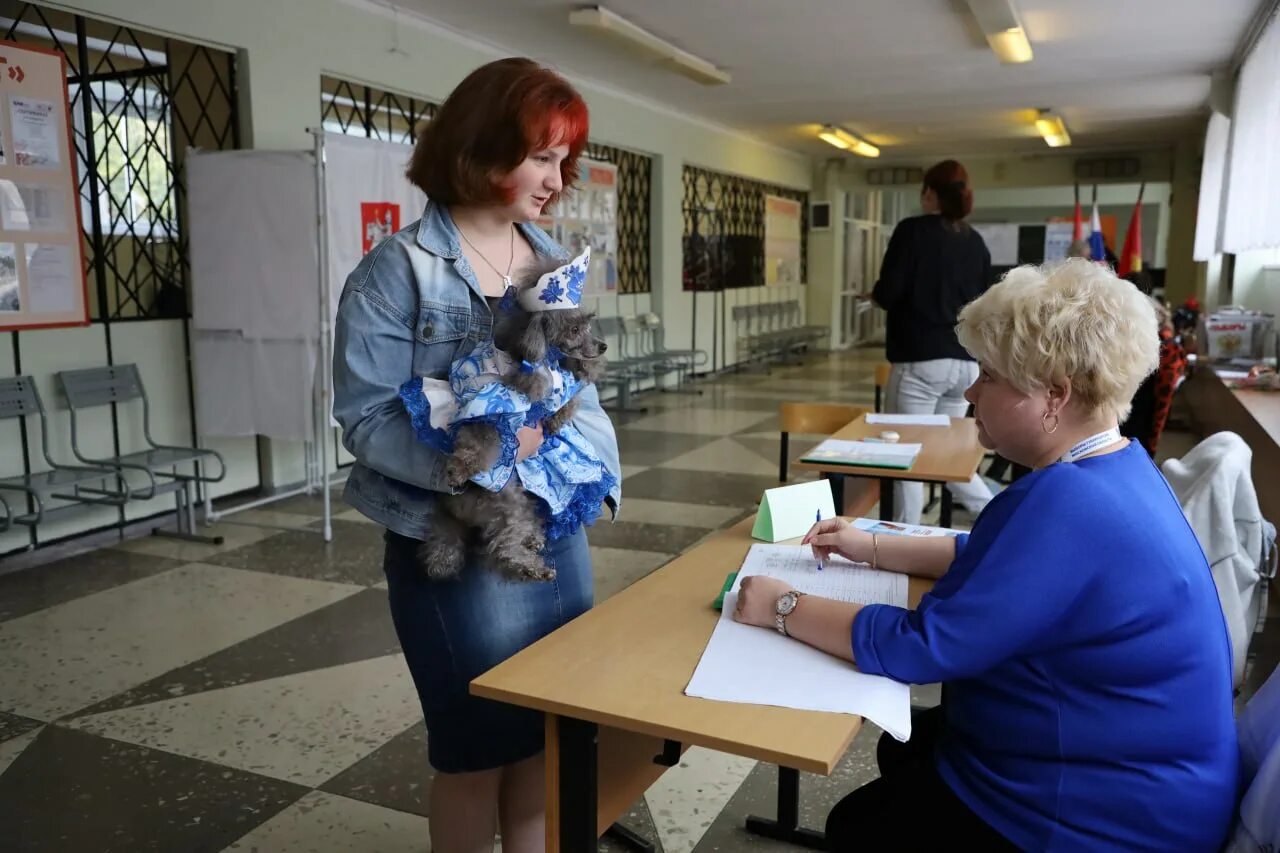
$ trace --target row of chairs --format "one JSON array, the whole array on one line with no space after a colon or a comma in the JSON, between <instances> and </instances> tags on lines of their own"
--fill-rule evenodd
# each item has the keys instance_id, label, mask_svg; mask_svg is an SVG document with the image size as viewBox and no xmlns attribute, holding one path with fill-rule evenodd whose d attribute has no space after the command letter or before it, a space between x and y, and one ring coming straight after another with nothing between
<instances>
[{"instance_id":1,"label":"row of chairs","mask_svg":"<svg viewBox=\"0 0 1280 853\"><path fill-rule=\"evenodd\" d=\"M702 393L687 386L696 369L706 364L709 357L705 351L693 349L673 349L665 346L662 322L659 316L651 312L634 317L597 317L594 321L596 331L609 346L607 377L599 383L617 388L617 410L642 413L647 408L632 406L632 397L643 390L646 382L659 391ZM675 387L663 387L663 379L668 376L675 376Z\"/></svg>"},{"instance_id":2,"label":"row of chairs","mask_svg":"<svg viewBox=\"0 0 1280 853\"><path fill-rule=\"evenodd\" d=\"M70 443L77 464L58 462L50 454L49 417L33 377L26 375L0 379L0 420L17 420L25 427L29 417L38 421L42 455L48 470L0 479L0 531L18 523L30 527L91 505L123 506L131 500L145 500L171 493L175 496L178 530L174 532L155 530L159 534L218 543L221 537L196 537L193 482L216 483L226 476L226 465L220 454L210 449L159 444L152 438L149 401L135 364L127 364L57 372L54 379L69 415ZM91 456L81 449L80 438L90 411L123 404L141 404L144 450L102 457ZM207 473L211 461L219 463L216 477ZM130 475L143 485L130 485ZM100 422L105 413L96 414Z\"/></svg>"},{"instance_id":3,"label":"row of chairs","mask_svg":"<svg viewBox=\"0 0 1280 853\"><path fill-rule=\"evenodd\" d=\"M804 325L799 300L734 306L732 312L735 329L738 364L766 364L791 362L807 350L829 336L830 331L826 326Z\"/></svg>"}]
</instances>

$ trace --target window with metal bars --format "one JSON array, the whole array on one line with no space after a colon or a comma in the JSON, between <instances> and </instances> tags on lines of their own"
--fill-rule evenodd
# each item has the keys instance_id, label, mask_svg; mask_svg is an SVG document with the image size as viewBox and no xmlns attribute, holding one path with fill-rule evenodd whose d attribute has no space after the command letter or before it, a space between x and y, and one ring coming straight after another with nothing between
<instances>
[{"instance_id":1,"label":"window with metal bars","mask_svg":"<svg viewBox=\"0 0 1280 853\"><path fill-rule=\"evenodd\" d=\"M618 292L622 294L651 293L651 251L650 232L652 157L625 149L590 142L585 153L587 158L614 164L618 169L618 206L617 210L618 250Z\"/></svg>"},{"instance_id":2,"label":"window with metal bars","mask_svg":"<svg viewBox=\"0 0 1280 853\"><path fill-rule=\"evenodd\" d=\"M332 132L413 145L418 124L434 117L440 105L409 95L395 93L367 85L322 75L321 87L322 126Z\"/></svg>"},{"instance_id":3,"label":"window with metal bars","mask_svg":"<svg viewBox=\"0 0 1280 853\"><path fill-rule=\"evenodd\" d=\"M683 170L683 289L700 291L765 285L765 195L773 195L801 202L801 281L807 281L808 220L808 193L699 167L686 165Z\"/></svg>"},{"instance_id":4,"label":"window with metal bars","mask_svg":"<svg viewBox=\"0 0 1280 853\"><path fill-rule=\"evenodd\" d=\"M408 95L390 92L376 87L326 76L321 77L322 122L325 129L333 132L410 144L415 140L418 123L434 118L439 105ZM613 164L618 167L618 291L626 295L651 292L651 253L650 228L652 158L634 151L590 142L585 153L588 158Z\"/></svg>"},{"instance_id":5,"label":"window with metal bars","mask_svg":"<svg viewBox=\"0 0 1280 853\"><path fill-rule=\"evenodd\" d=\"M31 3L16 3L0 17L0 31L5 39L58 50L66 58L76 154L92 319L108 321L188 316L190 275L187 238L183 228L185 198L184 159L188 148L227 149L239 147L234 54Z\"/></svg>"}]
</instances>

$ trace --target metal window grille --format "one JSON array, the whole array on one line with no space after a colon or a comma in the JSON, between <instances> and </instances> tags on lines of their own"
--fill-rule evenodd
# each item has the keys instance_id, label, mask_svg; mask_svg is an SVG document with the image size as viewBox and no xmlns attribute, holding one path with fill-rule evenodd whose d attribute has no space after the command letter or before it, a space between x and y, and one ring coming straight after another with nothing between
<instances>
[{"instance_id":1,"label":"metal window grille","mask_svg":"<svg viewBox=\"0 0 1280 853\"><path fill-rule=\"evenodd\" d=\"M700 291L764 285L765 195L774 195L800 201L802 205L801 236L801 281L807 280L808 220L808 193L694 166L686 165L683 170L683 289Z\"/></svg>"},{"instance_id":2,"label":"metal window grille","mask_svg":"<svg viewBox=\"0 0 1280 853\"><path fill-rule=\"evenodd\" d=\"M66 58L92 318L107 321L188 316L190 272L186 237L183 226L185 199L184 159L187 148L227 149L240 147L233 54L30 3L17 3L13 12L0 17L3 38L58 50Z\"/></svg>"},{"instance_id":3,"label":"metal window grille","mask_svg":"<svg viewBox=\"0 0 1280 853\"><path fill-rule=\"evenodd\" d=\"M325 129L333 132L413 145L418 124L434 117L440 105L413 96L391 92L370 86L322 75L321 85L322 124Z\"/></svg>"},{"instance_id":4,"label":"metal window grille","mask_svg":"<svg viewBox=\"0 0 1280 853\"><path fill-rule=\"evenodd\" d=\"M650 224L651 208L652 157L625 149L590 142L585 153L591 159L612 163L618 167L618 289L621 294L649 293L652 289Z\"/></svg>"},{"instance_id":5,"label":"metal window grille","mask_svg":"<svg viewBox=\"0 0 1280 853\"><path fill-rule=\"evenodd\" d=\"M325 75L321 79L322 122L326 130L343 134L413 144L419 123L433 119L438 109L437 104L419 98ZM646 293L651 291L650 222L652 157L625 149L591 143L585 153L588 158L611 163L618 167L618 268L619 292L626 294Z\"/></svg>"}]
</instances>

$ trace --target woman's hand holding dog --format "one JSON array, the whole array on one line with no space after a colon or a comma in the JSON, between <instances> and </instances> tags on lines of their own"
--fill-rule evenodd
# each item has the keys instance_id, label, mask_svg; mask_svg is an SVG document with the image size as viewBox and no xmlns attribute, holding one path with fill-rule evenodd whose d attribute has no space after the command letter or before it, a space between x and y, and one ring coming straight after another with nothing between
<instances>
[{"instance_id":1,"label":"woman's hand holding dog","mask_svg":"<svg viewBox=\"0 0 1280 853\"><path fill-rule=\"evenodd\" d=\"M544 437L542 424L536 426L524 427L517 431L518 447L516 461L520 462L537 453L543 443Z\"/></svg>"}]
</instances>

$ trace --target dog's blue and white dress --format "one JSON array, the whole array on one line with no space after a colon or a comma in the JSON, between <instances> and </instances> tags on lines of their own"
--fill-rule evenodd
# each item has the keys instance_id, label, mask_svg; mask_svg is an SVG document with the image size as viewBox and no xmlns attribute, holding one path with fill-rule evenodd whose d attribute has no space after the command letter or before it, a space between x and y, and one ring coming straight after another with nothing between
<instances>
[{"instance_id":1,"label":"dog's blue and white dress","mask_svg":"<svg viewBox=\"0 0 1280 853\"><path fill-rule=\"evenodd\" d=\"M536 366L551 371L552 389L544 399L535 401L501 383L501 377L521 368L489 340L453 364L448 380L415 377L401 387L400 395L412 420L418 439L443 453L451 453L459 426L469 422L483 422L495 427L500 440L499 460L489 469L472 478L475 483L495 493L505 487L512 476L517 476L525 490L541 499L549 542L574 533L582 525L594 523L615 481L586 438L571 422L557 434L545 436L539 452L517 463L518 429L537 425L569 402L584 385L570 372L549 361Z\"/></svg>"}]
</instances>

